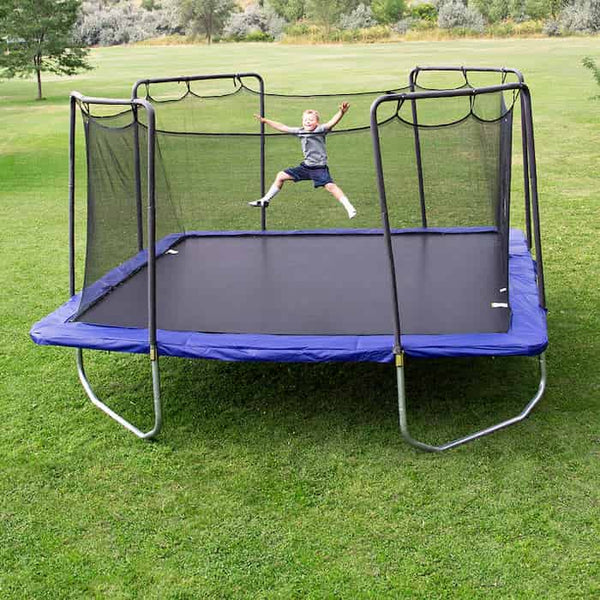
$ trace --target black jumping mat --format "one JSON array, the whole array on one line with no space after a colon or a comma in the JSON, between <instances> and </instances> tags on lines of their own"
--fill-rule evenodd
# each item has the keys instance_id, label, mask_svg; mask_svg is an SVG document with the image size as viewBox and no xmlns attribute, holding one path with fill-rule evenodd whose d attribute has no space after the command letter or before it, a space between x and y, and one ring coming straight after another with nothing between
<instances>
[{"instance_id":1,"label":"black jumping mat","mask_svg":"<svg viewBox=\"0 0 600 600\"><path fill-rule=\"evenodd\" d=\"M160 330L299 335L376 335L393 333L393 307L388 256L383 234L287 234L271 235L189 235L156 261L157 326ZM403 233L392 236L400 307L401 330L405 334L499 333L508 331L510 316L507 295L507 259L500 235L494 232L462 233ZM137 328L147 328L147 269L143 268L125 280L78 317L78 321L103 325Z\"/></svg>"}]
</instances>

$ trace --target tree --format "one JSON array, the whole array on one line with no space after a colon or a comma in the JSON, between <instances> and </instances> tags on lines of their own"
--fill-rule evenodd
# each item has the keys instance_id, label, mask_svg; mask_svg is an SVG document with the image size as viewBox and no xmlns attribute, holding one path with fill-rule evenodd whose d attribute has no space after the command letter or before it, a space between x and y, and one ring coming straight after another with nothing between
<instances>
[{"instance_id":1,"label":"tree","mask_svg":"<svg viewBox=\"0 0 600 600\"><path fill-rule=\"evenodd\" d=\"M305 17L306 9L306 4L305 0L269 0L269 4L275 11L278 14L289 22L293 22Z\"/></svg>"},{"instance_id":2,"label":"tree","mask_svg":"<svg viewBox=\"0 0 600 600\"><path fill-rule=\"evenodd\" d=\"M181 14L184 22L189 23L189 30L194 35L201 34L205 35L208 43L210 44L215 33L220 33L229 17L236 5L235 0L183 0L181 6Z\"/></svg>"},{"instance_id":3,"label":"tree","mask_svg":"<svg viewBox=\"0 0 600 600\"><path fill-rule=\"evenodd\" d=\"M42 100L42 72L48 72L60 75L72 75L82 70L88 70L92 68L86 60L88 50L79 46L72 37L72 31L77 19L81 0L0 0L0 38L4 41L3 48L0 52L0 76L11 78L17 76L28 76L34 72L37 80L37 99Z\"/></svg>"},{"instance_id":4,"label":"tree","mask_svg":"<svg viewBox=\"0 0 600 600\"><path fill-rule=\"evenodd\" d=\"M306 7L308 16L315 22L325 28L326 32L330 31L333 25L337 22L342 10L341 2L338 0L307 0L307 4Z\"/></svg>"},{"instance_id":5,"label":"tree","mask_svg":"<svg viewBox=\"0 0 600 600\"><path fill-rule=\"evenodd\" d=\"M554 19L556 19L559 17L560 13L567 5L571 3L570 0L538 0L547 11L547 14L544 14L544 17L549 16ZM534 0L528 0L533 4Z\"/></svg>"},{"instance_id":6,"label":"tree","mask_svg":"<svg viewBox=\"0 0 600 600\"><path fill-rule=\"evenodd\" d=\"M495 23L503 20L509 17L511 0L470 0L469 6L478 10L488 22Z\"/></svg>"},{"instance_id":7,"label":"tree","mask_svg":"<svg viewBox=\"0 0 600 600\"><path fill-rule=\"evenodd\" d=\"M384 24L388 24L397 22L405 11L406 9L406 4L405 0L373 0L371 7L373 13L378 22Z\"/></svg>"}]
</instances>

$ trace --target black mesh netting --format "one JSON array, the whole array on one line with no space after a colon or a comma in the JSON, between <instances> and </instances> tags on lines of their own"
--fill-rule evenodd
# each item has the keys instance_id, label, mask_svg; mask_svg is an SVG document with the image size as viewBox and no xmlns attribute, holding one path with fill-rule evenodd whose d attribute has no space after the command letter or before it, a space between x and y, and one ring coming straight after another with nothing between
<instances>
[{"instance_id":1,"label":"black mesh netting","mask_svg":"<svg viewBox=\"0 0 600 600\"><path fill-rule=\"evenodd\" d=\"M512 114L515 98L510 92L455 98L382 103L378 113L384 175L391 227L398 228L422 227L424 211L428 227L494 227L507 232L510 182ZM260 230L261 211L246 204L261 196L261 124L252 116L260 111L260 95L250 86L233 80L227 89L208 91L193 83L173 87L166 95L147 88L147 97L156 109L156 240L172 233L199 230ZM147 130L144 111L140 108L137 121L132 110L101 116L90 113L90 107L82 107L86 136L88 176L88 223L86 263L82 311L94 295L88 290L94 282L144 249L147 243ZM382 94L409 91L405 88L368 93L303 96L265 94L265 116L292 126L299 126L305 108L319 110L323 122L330 118L344 99L351 103L350 110L327 139L329 166L334 179L358 210L358 216L350 222L344 209L324 189L314 190L311 182L288 183L267 209L268 229L306 229L381 228L381 216L370 127L370 104ZM266 189L278 171L301 163L300 141L293 135L274 133L266 127L264 139ZM420 192L415 148L417 133L424 185Z\"/></svg>"}]
</instances>

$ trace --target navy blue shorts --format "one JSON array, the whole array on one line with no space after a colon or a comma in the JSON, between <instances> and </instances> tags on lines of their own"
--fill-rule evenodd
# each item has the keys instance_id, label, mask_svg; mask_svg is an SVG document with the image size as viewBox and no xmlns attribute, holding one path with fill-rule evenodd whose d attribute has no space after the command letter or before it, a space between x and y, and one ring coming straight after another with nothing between
<instances>
[{"instance_id":1,"label":"navy blue shorts","mask_svg":"<svg viewBox=\"0 0 600 600\"><path fill-rule=\"evenodd\" d=\"M299 166L286 169L283 171L291 176L295 182L306 180L312 180L315 188L322 187L329 183L334 183L327 166L308 166L302 163Z\"/></svg>"}]
</instances>

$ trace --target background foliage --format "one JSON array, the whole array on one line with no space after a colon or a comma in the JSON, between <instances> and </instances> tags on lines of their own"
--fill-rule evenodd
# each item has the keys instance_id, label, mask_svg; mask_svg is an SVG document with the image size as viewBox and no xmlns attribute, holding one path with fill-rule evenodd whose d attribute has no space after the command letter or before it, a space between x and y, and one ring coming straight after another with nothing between
<instances>
[{"instance_id":1,"label":"background foliage","mask_svg":"<svg viewBox=\"0 0 600 600\"><path fill-rule=\"evenodd\" d=\"M409 31L414 35L437 28L452 35L483 35L504 36L526 34L566 35L575 33L592 34L600 31L600 0L456 0L432 0L428 2L410 2L406 0L280 0L247 1L237 5L234 0L145 0L141 3L130 0L84 0L77 28L77 38L83 45L114 45L173 35L201 36L211 40L277 40L288 37L296 41L304 36L309 41L348 41L387 38L395 32L404 35ZM374 30L349 36L341 31Z\"/></svg>"}]
</instances>

